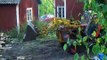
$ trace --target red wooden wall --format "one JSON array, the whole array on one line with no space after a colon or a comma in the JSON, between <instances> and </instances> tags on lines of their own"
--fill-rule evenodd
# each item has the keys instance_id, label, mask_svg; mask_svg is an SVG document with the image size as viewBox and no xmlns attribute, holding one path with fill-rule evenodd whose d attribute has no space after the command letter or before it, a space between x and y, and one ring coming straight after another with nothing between
<instances>
[{"instance_id":1,"label":"red wooden wall","mask_svg":"<svg viewBox=\"0 0 107 60\"><path fill-rule=\"evenodd\" d=\"M76 1L78 0L66 0L66 15L68 19L71 18L72 15L76 20L79 20L80 18L79 13L82 13L83 11L83 3L81 2Z\"/></svg>"},{"instance_id":2,"label":"red wooden wall","mask_svg":"<svg viewBox=\"0 0 107 60\"><path fill-rule=\"evenodd\" d=\"M71 18L72 15L76 20L79 20L80 19L80 15L79 17L78 14L83 12L83 3L81 2L76 1L78 0L66 0L66 17L67 19ZM64 6L64 4L63 0L55 0L55 12L56 10L55 14L57 17L57 6Z\"/></svg>"},{"instance_id":3,"label":"red wooden wall","mask_svg":"<svg viewBox=\"0 0 107 60\"><path fill-rule=\"evenodd\" d=\"M0 30L6 30L4 31L11 29L16 26L16 5L0 5Z\"/></svg>"},{"instance_id":4,"label":"red wooden wall","mask_svg":"<svg viewBox=\"0 0 107 60\"><path fill-rule=\"evenodd\" d=\"M16 27L17 26L16 13L16 5L12 4L8 5L3 4L2 6L0 3L0 30L6 31ZM36 20L38 17L38 5L36 0L21 0L20 4L19 5L19 16L20 24L24 24L26 21L26 10L27 8L31 8L32 7L34 19Z\"/></svg>"},{"instance_id":5,"label":"red wooden wall","mask_svg":"<svg viewBox=\"0 0 107 60\"><path fill-rule=\"evenodd\" d=\"M37 0L25 0L27 1L23 0L22 0L20 4L20 9L19 7L20 11L20 15L19 13L20 21L20 22L22 25L25 21L26 23L26 9L32 7L34 19L36 20L38 17L38 5L36 1Z\"/></svg>"}]
</instances>

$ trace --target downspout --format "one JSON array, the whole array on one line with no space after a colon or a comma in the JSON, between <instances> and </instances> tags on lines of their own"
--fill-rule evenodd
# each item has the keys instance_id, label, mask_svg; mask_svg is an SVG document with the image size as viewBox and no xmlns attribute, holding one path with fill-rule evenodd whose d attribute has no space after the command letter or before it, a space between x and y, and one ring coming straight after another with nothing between
<instances>
[{"instance_id":1,"label":"downspout","mask_svg":"<svg viewBox=\"0 0 107 60\"><path fill-rule=\"evenodd\" d=\"M17 4L16 7L16 14L17 26L17 31L19 35L20 32L20 27L19 16L19 4Z\"/></svg>"}]
</instances>

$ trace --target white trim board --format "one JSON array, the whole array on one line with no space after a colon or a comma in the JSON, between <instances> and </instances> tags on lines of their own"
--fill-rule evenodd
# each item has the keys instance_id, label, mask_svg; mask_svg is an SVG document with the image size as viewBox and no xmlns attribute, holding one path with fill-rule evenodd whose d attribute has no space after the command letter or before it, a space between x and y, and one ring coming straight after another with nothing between
<instances>
[{"instance_id":1,"label":"white trim board","mask_svg":"<svg viewBox=\"0 0 107 60\"><path fill-rule=\"evenodd\" d=\"M64 18L66 18L66 0L64 0Z\"/></svg>"},{"instance_id":2,"label":"white trim board","mask_svg":"<svg viewBox=\"0 0 107 60\"><path fill-rule=\"evenodd\" d=\"M16 7L16 14L17 26L17 31L19 35L20 32L20 26L19 15L19 4L17 4Z\"/></svg>"}]
</instances>

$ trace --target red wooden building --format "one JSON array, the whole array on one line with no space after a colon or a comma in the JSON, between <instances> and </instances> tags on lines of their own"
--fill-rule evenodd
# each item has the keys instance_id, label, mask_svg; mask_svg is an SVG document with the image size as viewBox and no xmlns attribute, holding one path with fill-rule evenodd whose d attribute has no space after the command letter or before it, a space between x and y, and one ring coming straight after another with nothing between
<instances>
[{"instance_id":1,"label":"red wooden building","mask_svg":"<svg viewBox=\"0 0 107 60\"><path fill-rule=\"evenodd\" d=\"M64 18L62 17L69 19L72 17L73 17L77 20L81 19L80 18L79 14L83 12L83 5L85 5L81 2L78 1L80 0L54 0L55 5L55 9L54 13L55 11L55 16L58 17Z\"/></svg>"},{"instance_id":2,"label":"red wooden building","mask_svg":"<svg viewBox=\"0 0 107 60\"><path fill-rule=\"evenodd\" d=\"M38 2L37 4L38 0L0 0L0 30L6 31L12 29L13 28L17 28L19 31L20 27L20 24L22 24L27 21L30 20L34 20L38 18Z\"/></svg>"}]
</instances>

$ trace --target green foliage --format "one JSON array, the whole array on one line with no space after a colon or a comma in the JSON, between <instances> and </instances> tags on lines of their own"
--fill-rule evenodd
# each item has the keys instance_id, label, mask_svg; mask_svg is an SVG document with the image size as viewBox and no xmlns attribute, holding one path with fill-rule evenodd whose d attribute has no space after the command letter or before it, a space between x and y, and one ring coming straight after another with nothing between
<instances>
[{"instance_id":1,"label":"green foliage","mask_svg":"<svg viewBox=\"0 0 107 60\"><path fill-rule=\"evenodd\" d=\"M63 49L65 51L66 51L68 46L66 45L68 44L64 44Z\"/></svg>"},{"instance_id":2,"label":"green foliage","mask_svg":"<svg viewBox=\"0 0 107 60\"><path fill-rule=\"evenodd\" d=\"M82 37L79 33L77 36L78 40L81 40L82 42Z\"/></svg>"},{"instance_id":3,"label":"green foliage","mask_svg":"<svg viewBox=\"0 0 107 60\"><path fill-rule=\"evenodd\" d=\"M16 38L18 33L17 34L17 30L18 29L14 28L13 29L7 32L6 34L10 36L12 38Z\"/></svg>"},{"instance_id":4,"label":"green foliage","mask_svg":"<svg viewBox=\"0 0 107 60\"><path fill-rule=\"evenodd\" d=\"M38 28L39 32L39 37L41 38L45 38L47 35L47 31L45 31L48 25L47 23L39 20L36 20L34 23L34 25Z\"/></svg>"},{"instance_id":5,"label":"green foliage","mask_svg":"<svg viewBox=\"0 0 107 60\"><path fill-rule=\"evenodd\" d=\"M49 24L43 21L37 20L33 22L35 23L34 24L39 30L40 31L44 30L43 29L43 27L47 27L48 25Z\"/></svg>"},{"instance_id":6,"label":"green foliage","mask_svg":"<svg viewBox=\"0 0 107 60\"><path fill-rule=\"evenodd\" d=\"M91 9L92 10L91 17L92 15L92 18L95 13L97 17L98 18L94 20L98 23L96 24L100 24L102 27L103 31L104 32L100 34L102 34L99 38L95 38L96 34L97 34L96 31L93 31L92 36L94 37L91 37L91 38L87 36L83 37L81 35L77 35L77 37L76 41L73 42L74 47L75 46L81 44L85 45L87 54L87 60L91 59L89 58L89 54L91 50L90 49L90 45L89 47L90 43L89 45L88 40L93 40L96 42L93 44L92 51L94 55L97 55L99 53L103 53L107 54L107 46L106 48L107 42L107 20L106 22L107 18L107 12L106 7L107 9L107 4L101 3L98 2L102 0L82 0L80 1L84 2L84 11L87 10ZM79 57L78 54L75 54L74 56L74 60L78 60L77 56L78 57ZM81 60L85 60L85 57L83 56L82 55ZM78 31L80 32L81 30L79 27Z\"/></svg>"},{"instance_id":7,"label":"green foliage","mask_svg":"<svg viewBox=\"0 0 107 60\"><path fill-rule=\"evenodd\" d=\"M27 30L26 31L27 27L27 23L23 23L25 24L22 24L20 28L20 32L17 37L21 42L23 39L23 37L25 33Z\"/></svg>"},{"instance_id":8,"label":"green foliage","mask_svg":"<svg viewBox=\"0 0 107 60\"><path fill-rule=\"evenodd\" d=\"M75 46L77 46L77 42L75 40L73 43L73 46L77 47Z\"/></svg>"},{"instance_id":9,"label":"green foliage","mask_svg":"<svg viewBox=\"0 0 107 60\"><path fill-rule=\"evenodd\" d=\"M96 35L96 31L93 31L92 36L95 37Z\"/></svg>"},{"instance_id":10,"label":"green foliage","mask_svg":"<svg viewBox=\"0 0 107 60\"><path fill-rule=\"evenodd\" d=\"M90 51L89 47L86 47L87 53L88 55L90 52Z\"/></svg>"},{"instance_id":11,"label":"green foliage","mask_svg":"<svg viewBox=\"0 0 107 60\"><path fill-rule=\"evenodd\" d=\"M7 32L5 33L11 37L9 38L16 38L20 41L18 42L22 42L23 41L23 37L26 30L27 24L26 23L22 25L21 25L20 29L20 33L18 33L16 28L11 29L11 30Z\"/></svg>"},{"instance_id":12,"label":"green foliage","mask_svg":"<svg viewBox=\"0 0 107 60\"><path fill-rule=\"evenodd\" d=\"M72 44L72 40L69 39L71 38L68 38L67 43L69 46Z\"/></svg>"},{"instance_id":13,"label":"green foliage","mask_svg":"<svg viewBox=\"0 0 107 60\"><path fill-rule=\"evenodd\" d=\"M107 48L105 48L104 53L105 54L107 55Z\"/></svg>"},{"instance_id":14,"label":"green foliage","mask_svg":"<svg viewBox=\"0 0 107 60\"><path fill-rule=\"evenodd\" d=\"M86 42L88 38L88 36L84 36L86 37L83 37L83 42Z\"/></svg>"},{"instance_id":15,"label":"green foliage","mask_svg":"<svg viewBox=\"0 0 107 60\"><path fill-rule=\"evenodd\" d=\"M100 49L103 54L106 48L105 45L100 45Z\"/></svg>"},{"instance_id":16,"label":"green foliage","mask_svg":"<svg viewBox=\"0 0 107 60\"><path fill-rule=\"evenodd\" d=\"M40 13L39 12L40 15L38 16L41 16L45 14L54 14L54 0L41 0L42 2L43 3L39 5L39 9Z\"/></svg>"},{"instance_id":17,"label":"green foliage","mask_svg":"<svg viewBox=\"0 0 107 60\"><path fill-rule=\"evenodd\" d=\"M76 45L82 45L83 40L81 35L79 34L78 33L76 41Z\"/></svg>"},{"instance_id":18,"label":"green foliage","mask_svg":"<svg viewBox=\"0 0 107 60\"><path fill-rule=\"evenodd\" d=\"M104 55L103 60L107 60L106 55L105 57Z\"/></svg>"},{"instance_id":19,"label":"green foliage","mask_svg":"<svg viewBox=\"0 0 107 60\"><path fill-rule=\"evenodd\" d=\"M105 2L101 0L82 0L80 1L84 2L84 10L88 10L91 9L92 11L91 15L92 17L95 13L97 15L97 19L96 20L98 23L99 24L101 25L103 30L104 30L105 33L100 33L103 34L101 37L94 39L96 42L94 46L92 48L92 52L96 55L101 52L104 53L102 52L106 51L107 37L107 31L106 33L107 29L106 26L107 28L107 20L106 22L107 18L107 12L106 7L107 9L107 4L105 4ZM96 36L96 32L95 31L91 34L94 36ZM84 41L86 37L83 37L83 39ZM87 44L83 42L85 46ZM105 44L100 44L100 43L104 43ZM103 2L103 3L102 4L102 2ZM87 39L86 38L86 40L87 40ZM106 42L103 42L104 41Z\"/></svg>"},{"instance_id":20,"label":"green foliage","mask_svg":"<svg viewBox=\"0 0 107 60\"><path fill-rule=\"evenodd\" d=\"M85 55L79 56L79 55L77 52L74 56L73 60L90 60L85 58L87 57L83 56Z\"/></svg>"},{"instance_id":21,"label":"green foliage","mask_svg":"<svg viewBox=\"0 0 107 60\"><path fill-rule=\"evenodd\" d=\"M79 54L77 52L74 56L74 60L79 60Z\"/></svg>"},{"instance_id":22,"label":"green foliage","mask_svg":"<svg viewBox=\"0 0 107 60\"><path fill-rule=\"evenodd\" d=\"M22 43L23 39L25 32L22 32L18 34L17 38L18 38Z\"/></svg>"},{"instance_id":23,"label":"green foliage","mask_svg":"<svg viewBox=\"0 0 107 60\"><path fill-rule=\"evenodd\" d=\"M37 20L35 22L34 20L34 25L38 28L39 32L39 37L38 35L39 38L50 39L56 38L55 32L52 32L48 30L48 23L43 21Z\"/></svg>"},{"instance_id":24,"label":"green foliage","mask_svg":"<svg viewBox=\"0 0 107 60\"><path fill-rule=\"evenodd\" d=\"M81 58L81 60L85 60L85 56L83 55Z\"/></svg>"},{"instance_id":25,"label":"green foliage","mask_svg":"<svg viewBox=\"0 0 107 60\"><path fill-rule=\"evenodd\" d=\"M92 51L96 56L99 52L100 54L100 45L99 44L95 44L92 48Z\"/></svg>"}]
</instances>

